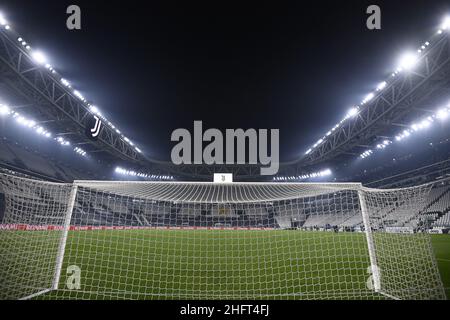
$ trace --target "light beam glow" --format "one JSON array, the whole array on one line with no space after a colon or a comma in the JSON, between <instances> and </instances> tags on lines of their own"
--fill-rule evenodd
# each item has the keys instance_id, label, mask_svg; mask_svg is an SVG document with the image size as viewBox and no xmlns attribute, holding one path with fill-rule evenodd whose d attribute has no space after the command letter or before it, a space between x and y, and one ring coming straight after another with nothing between
<instances>
[{"instance_id":1,"label":"light beam glow","mask_svg":"<svg viewBox=\"0 0 450 320\"><path fill-rule=\"evenodd\" d=\"M47 58L46 57L42 52L38 51L34 51L32 54L33 59L39 64L43 65L44 64L47 62Z\"/></svg>"},{"instance_id":2,"label":"light beam glow","mask_svg":"<svg viewBox=\"0 0 450 320\"><path fill-rule=\"evenodd\" d=\"M418 58L416 54L412 53L406 53L401 57L400 62L400 68L402 69L409 70L413 69L416 65L418 61Z\"/></svg>"},{"instance_id":3,"label":"light beam glow","mask_svg":"<svg viewBox=\"0 0 450 320\"><path fill-rule=\"evenodd\" d=\"M2 13L0 13L0 25L4 26L8 24L7 20L5 19Z\"/></svg>"}]
</instances>

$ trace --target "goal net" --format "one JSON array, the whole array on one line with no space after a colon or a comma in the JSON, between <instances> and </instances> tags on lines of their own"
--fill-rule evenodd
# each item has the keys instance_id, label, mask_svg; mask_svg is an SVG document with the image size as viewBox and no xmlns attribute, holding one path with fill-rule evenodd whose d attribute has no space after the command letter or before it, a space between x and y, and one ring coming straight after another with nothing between
<instances>
[{"instance_id":1,"label":"goal net","mask_svg":"<svg viewBox=\"0 0 450 320\"><path fill-rule=\"evenodd\" d=\"M164 182L111 182L77 181L72 184L57 184L0 174L0 299L314 299L444 299L445 295L428 234L418 225L410 227L425 206L432 185L393 190L375 190L363 188L360 184L305 184L241 183L227 184Z\"/></svg>"}]
</instances>

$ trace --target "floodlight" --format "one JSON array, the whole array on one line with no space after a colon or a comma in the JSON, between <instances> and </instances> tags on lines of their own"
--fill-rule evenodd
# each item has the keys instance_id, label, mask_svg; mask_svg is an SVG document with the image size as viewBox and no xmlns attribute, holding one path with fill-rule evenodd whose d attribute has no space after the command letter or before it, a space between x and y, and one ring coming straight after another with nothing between
<instances>
[{"instance_id":1,"label":"floodlight","mask_svg":"<svg viewBox=\"0 0 450 320\"><path fill-rule=\"evenodd\" d=\"M42 52L38 51L34 51L32 54L33 59L38 63L41 64L45 64L47 62L47 58L46 57Z\"/></svg>"},{"instance_id":2,"label":"floodlight","mask_svg":"<svg viewBox=\"0 0 450 320\"><path fill-rule=\"evenodd\" d=\"M428 128L431 124L431 122L427 119L428 120L423 120L420 125L422 128Z\"/></svg>"},{"instance_id":3,"label":"floodlight","mask_svg":"<svg viewBox=\"0 0 450 320\"><path fill-rule=\"evenodd\" d=\"M401 57L400 62L400 67L407 70L411 70L417 63L418 62L418 58L416 54L410 53L406 53Z\"/></svg>"},{"instance_id":4,"label":"floodlight","mask_svg":"<svg viewBox=\"0 0 450 320\"><path fill-rule=\"evenodd\" d=\"M70 86L70 83L65 79L63 78L60 80L62 84L68 87Z\"/></svg>"},{"instance_id":5,"label":"floodlight","mask_svg":"<svg viewBox=\"0 0 450 320\"><path fill-rule=\"evenodd\" d=\"M375 95L373 94L375 93L371 93L369 94L368 94L364 100L364 102L367 102L373 99Z\"/></svg>"},{"instance_id":6,"label":"floodlight","mask_svg":"<svg viewBox=\"0 0 450 320\"><path fill-rule=\"evenodd\" d=\"M357 115L359 110L358 109L357 107L354 107L350 109L347 114L347 117L353 117Z\"/></svg>"},{"instance_id":7,"label":"floodlight","mask_svg":"<svg viewBox=\"0 0 450 320\"><path fill-rule=\"evenodd\" d=\"M0 105L0 115L8 115L10 112L10 110L8 106L4 105Z\"/></svg>"},{"instance_id":8,"label":"floodlight","mask_svg":"<svg viewBox=\"0 0 450 320\"><path fill-rule=\"evenodd\" d=\"M93 113L99 114L99 111L97 107L95 106L91 106L90 109Z\"/></svg>"},{"instance_id":9,"label":"floodlight","mask_svg":"<svg viewBox=\"0 0 450 320\"><path fill-rule=\"evenodd\" d=\"M379 91L383 90L387 85L387 83L388 82L384 81L378 85L377 90Z\"/></svg>"},{"instance_id":10,"label":"floodlight","mask_svg":"<svg viewBox=\"0 0 450 320\"><path fill-rule=\"evenodd\" d=\"M24 117L20 116L19 117L18 116L16 120L19 124L23 124L27 122L25 121L27 121Z\"/></svg>"},{"instance_id":11,"label":"floodlight","mask_svg":"<svg viewBox=\"0 0 450 320\"><path fill-rule=\"evenodd\" d=\"M77 96L80 100L84 100L84 97L83 96L79 91L75 90L73 92L75 96Z\"/></svg>"},{"instance_id":12,"label":"floodlight","mask_svg":"<svg viewBox=\"0 0 450 320\"><path fill-rule=\"evenodd\" d=\"M438 110L438 111L436 115L437 118L441 120L445 120L448 116L448 110L446 109L442 109Z\"/></svg>"}]
</instances>

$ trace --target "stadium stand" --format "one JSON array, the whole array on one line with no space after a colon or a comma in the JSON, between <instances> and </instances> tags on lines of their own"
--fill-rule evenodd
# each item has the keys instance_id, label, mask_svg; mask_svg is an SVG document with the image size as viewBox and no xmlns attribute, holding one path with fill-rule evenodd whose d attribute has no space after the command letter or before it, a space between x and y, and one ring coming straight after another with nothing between
<instances>
[{"instance_id":1,"label":"stadium stand","mask_svg":"<svg viewBox=\"0 0 450 320\"><path fill-rule=\"evenodd\" d=\"M432 189L428 198L427 199L425 208L418 215L413 217L404 223L404 227L410 227L415 229L419 228L423 228L428 229L431 227L450 227L450 223L446 223L445 215L449 212L450 208L450 190L448 185L443 186Z\"/></svg>"},{"instance_id":2,"label":"stadium stand","mask_svg":"<svg viewBox=\"0 0 450 320\"><path fill-rule=\"evenodd\" d=\"M205 205L200 206L192 204L161 201L138 200L127 197L119 197L120 202L115 195L115 201L109 201L108 197L91 198L88 193L80 192L77 198L78 204L73 214L74 225L88 225L97 226L110 225L114 226L191 227L258 227L288 229L292 228L315 229L334 229L354 231L363 228L362 218L359 213L359 207L352 207L348 205L355 202L338 193L332 194L328 198L317 200L288 200L261 204ZM416 230L430 229L434 227L450 227L450 190L448 182L432 189L426 199L424 207L419 213L409 210L409 206L405 199L394 199L373 215L372 219L378 219L380 225L387 227L406 227ZM55 164L45 163L38 153L33 153L28 159L32 159L36 163L26 162L27 167L48 174L59 177L63 174L70 176L68 172L59 168ZM15 146L1 144L1 149L9 152L3 159L18 165L17 156L28 156L31 151ZM58 201L48 194L34 194L35 200L39 202L52 201ZM320 215L314 214L321 211Z\"/></svg>"},{"instance_id":3,"label":"stadium stand","mask_svg":"<svg viewBox=\"0 0 450 320\"><path fill-rule=\"evenodd\" d=\"M433 227L450 227L450 212L447 212L447 213L436 221L433 225Z\"/></svg>"},{"instance_id":4,"label":"stadium stand","mask_svg":"<svg viewBox=\"0 0 450 320\"><path fill-rule=\"evenodd\" d=\"M327 205L330 209L328 214L314 215L305 205L301 206L297 203L277 203L266 206L253 204L249 206L242 205L222 207L215 205L200 208L191 204L180 205L174 202L146 202L128 203L129 199L124 197L122 202L113 206L103 203L80 197L77 211L73 214L78 225L90 225L99 226L103 225L164 226L181 227L185 226L196 227L213 227L218 226L233 227L237 226L246 227L262 227L287 229L294 227L299 227L308 229L329 229L336 228L348 230L362 229L362 218L358 213L359 208L350 209L338 203L332 201ZM404 201L394 201L374 215L373 219L378 219L380 225L387 227L408 227L416 229L426 226L431 227L445 227L450 226L450 191L447 185L432 190L426 201L424 209L418 214L409 210L409 205ZM309 203L308 206L314 207L319 204ZM340 206L339 210L335 209Z\"/></svg>"},{"instance_id":5,"label":"stadium stand","mask_svg":"<svg viewBox=\"0 0 450 320\"><path fill-rule=\"evenodd\" d=\"M406 201L394 201L381 210L376 213L373 218L378 220L380 225L387 227L408 227L414 230L425 229L429 229L433 227L450 227L450 189L448 184L431 189L429 196L426 199L424 209L417 213L413 212L408 208L410 207ZM362 227L362 220L361 216L350 210L346 210L338 211L338 214L313 215L308 216L302 227L308 229L314 229L349 228L353 230ZM285 228L289 226L289 219L280 217L276 221Z\"/></svg>"}]
</instances>

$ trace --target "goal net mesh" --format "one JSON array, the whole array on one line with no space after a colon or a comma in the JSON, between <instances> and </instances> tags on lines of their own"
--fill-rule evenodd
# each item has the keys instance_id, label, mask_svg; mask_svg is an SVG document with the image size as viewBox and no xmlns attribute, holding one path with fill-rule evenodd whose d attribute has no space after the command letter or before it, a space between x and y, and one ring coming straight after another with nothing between
<instances>
[{"instance_id":1,"label":"goal net mesh","mask_svg":"<svg viewBox=\"0 0 450 320\"><path fill-rule=\"evenodd\" d=\"M428 234L408 226L424 208L432 185L387 191L366 189L357 184L238 184L135 182L99 182L79 181L72 184L56 184L0 174L0 299L38 298L51 299L388 299L444 299L445 295Z\"/></svg>"}]
</instances>

